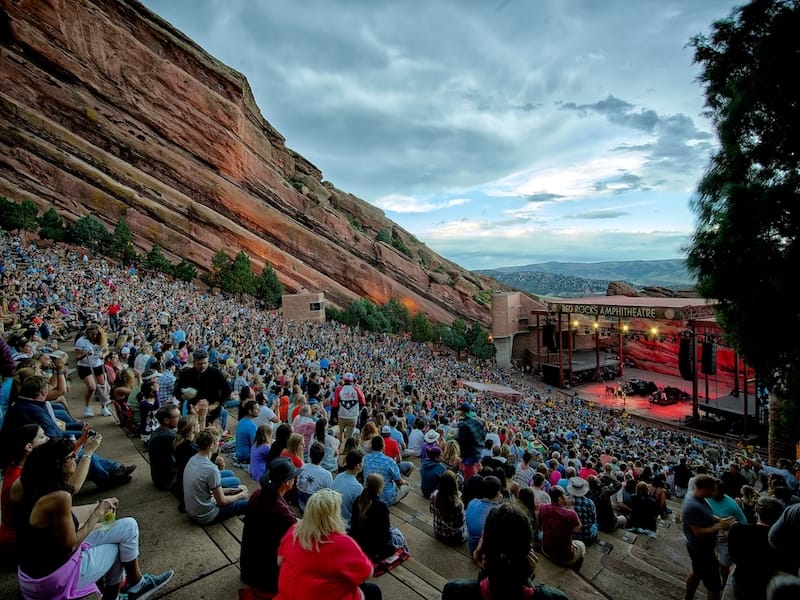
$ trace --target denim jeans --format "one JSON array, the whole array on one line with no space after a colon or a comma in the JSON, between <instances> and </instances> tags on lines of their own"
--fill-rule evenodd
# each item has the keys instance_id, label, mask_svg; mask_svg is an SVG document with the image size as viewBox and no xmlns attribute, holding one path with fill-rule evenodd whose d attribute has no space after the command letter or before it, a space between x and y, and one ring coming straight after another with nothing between
<instances>
[{"instance_id":1,"label":"denim jeans","mask_svg":"<svg viewBox=\"0 0 800 600\"><path fill-rule=\"evenodd\" d=\"M219 512L213 522L221 522L233 516L244 514L246 508L248 503L248 499L240 499L221 507L220 508Z\"/></svg>"}]
</instances>

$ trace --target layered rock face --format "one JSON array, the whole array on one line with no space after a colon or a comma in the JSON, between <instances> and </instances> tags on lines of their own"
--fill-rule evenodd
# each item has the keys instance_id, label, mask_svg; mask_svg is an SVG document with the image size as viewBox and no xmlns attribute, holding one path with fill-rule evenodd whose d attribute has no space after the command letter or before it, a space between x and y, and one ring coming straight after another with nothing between
<instances>
[{"instance_id":1,"label":"layered rock face","mask_svg":"<svg viewBox=\"0 0 800 600\"><path fill-rule=\"evenodd\" d=\"M341 307L362 296L381 304L395 297L414 313L423 311L434 321L449 322L456 316L489 325L488 289L510 289L489 278L469 272L444 259L385 217L382 211L324 181L320 170L286 146L284 138L261 116L245 77L212 57L177 30L133 0L0 0L0 75L6 84L0 88L0 195L19 201L29 199L43 208L53 205L68 222L90 213L111 228L124 214L142 251L157 242L171 259L184 257L205 269L216 251L223 248L232 256L242 249L249 254L257 271L268 261L288 290L324 291L328 303ZM410 257L375 239L383 228L410 250Z\"/></svg>"}]
</instances>

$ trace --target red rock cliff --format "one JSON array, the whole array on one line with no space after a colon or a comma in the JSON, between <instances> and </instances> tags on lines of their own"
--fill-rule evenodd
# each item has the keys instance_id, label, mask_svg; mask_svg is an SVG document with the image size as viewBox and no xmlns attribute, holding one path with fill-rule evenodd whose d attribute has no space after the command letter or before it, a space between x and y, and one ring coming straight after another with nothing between
<instances>
[{"instance_id":1,"label":"red rock cliff","mask_svg":"<svg viewBox=\"0 0 800 600\"><path fill-rule=\"evenodd\" d=\"M133 0L0 0L0 74L5 84L0 89L0 194L15 200L31 199L43 208L52 204L68 222L90 213L110 227L124 214L143 251L157 241L172 258L182 256L204 268L220 247L233 255L244 248L258 269L267 260L288 290L322 290L329 303L342 307L360 296L381 303L397 297L413 312L424 311L434 320L448 322L457 317L489 323L488 299L490 287L508 289L492 279L468 272L439 256L385 217L382 211L322 180L319 169L285 146L285 140L261 115L245 77L217 60L163 20ZM411 258L375 240L377 232L385 228L409 248Z\"/></svg>"}]
</instances>

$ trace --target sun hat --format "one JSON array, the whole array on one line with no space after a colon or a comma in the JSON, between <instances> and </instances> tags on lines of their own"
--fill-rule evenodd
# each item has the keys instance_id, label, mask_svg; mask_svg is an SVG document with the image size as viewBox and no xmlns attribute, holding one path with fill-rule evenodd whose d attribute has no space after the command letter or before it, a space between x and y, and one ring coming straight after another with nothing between
<instances>
[{"instance_id":1,"label":"sun hat","mask_svg":"<svg viewBox=\"0 0 800 600\"><path fill-rule=\"evenodd\" d=\"M587 493L589 489L588 482L584 479L580 477L571 477L567 487L567 491L570 496L578 497L582 497Z\"/></svg>"},{"instance_id":2,"label":"sun hat","mask_svg":"<svg viewBox=\"0 0 800 600\"><path fill-rule=\"evenodd\" d=\"M436 443L439 439L440 435L435 429L431 429L425 433L424 438L425 442L430 443Z\"/></svg>"},{"instance_id":3,"label":"sun hat","mask_svg":"<svg viewBox=\"0 0 800 600\"><path fill-rule=\"evenodd\" d=\"M261 477L260 482L261 487L274 490L278 488L286 482L297 477L301 470L295 466L289 458L285 457L279 457L272 460L266 473Z\"/></svg>"},{"instance_id":4,"label":"sun hat","mask_svg":"<svg viewBox=\"0 0 800 600\"><path fill-rule=\"evenodd\" d=\"M384 435L391 435L391 429L389 425L384 425L381 430L381 434Z\"/></svg>"}]
</instances>

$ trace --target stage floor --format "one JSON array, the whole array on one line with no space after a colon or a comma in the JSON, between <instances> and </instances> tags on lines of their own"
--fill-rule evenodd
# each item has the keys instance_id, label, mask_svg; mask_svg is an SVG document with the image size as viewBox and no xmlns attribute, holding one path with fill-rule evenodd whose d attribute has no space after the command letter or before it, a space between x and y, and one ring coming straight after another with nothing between
<instances>
[{"instance_id":1,"label":"stage floor","mask_svg":"<svg viewBox=\"0 0 800 600\"><path fill-rule=\"evenodd\" d=\"M691 400L692 382L680 378L639 369L625 367L623 377L605 382L591 382L579 385L574 389L580 398L594 402L599 406L605 406L617 410L624 410L629 414L656 420L667 424L676 425L684 424L692 415L692 404ZM629 379L639 379L645 381L653 381L660 389L667 386L677 388L687 393L690 399L685 402L678 402L667 406L650 403L650 396L629 395L624 399L616 398L606 392L606 386L616 387ZM705 379L698 380L698 389L700 416L705 414L702 408L704 404L715 405L718 398L728 397L729 389L720 389L709 377L709 400L705 399Z\"/></svg>"}]
</instances>

